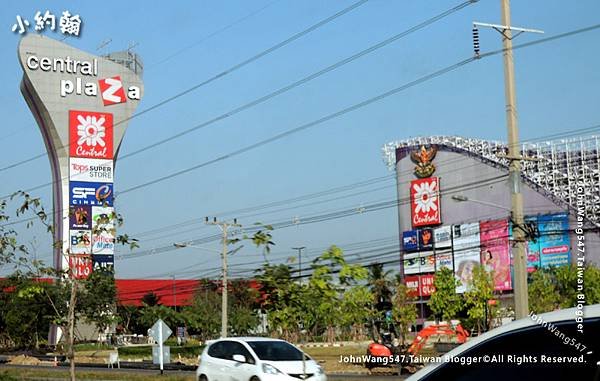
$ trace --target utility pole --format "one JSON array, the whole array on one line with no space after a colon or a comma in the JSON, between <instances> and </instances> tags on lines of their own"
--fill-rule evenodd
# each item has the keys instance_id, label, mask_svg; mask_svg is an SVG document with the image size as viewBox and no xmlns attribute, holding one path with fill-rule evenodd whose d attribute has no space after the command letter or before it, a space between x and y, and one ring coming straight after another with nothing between
<instances>
[{"instance_id":1,"label":"utility pole","mask_svg":"<svg viewBox=\"0 0 600 381\"><path fill-rule=\"evenodd\" d=\"M237 219L233 219L233 222L217 221L215 216L211 222L208 217L205 217L205 223L209 225L217 225L222 231L222 301L221 336L223 338L227 337L228 327L228 281L227 274L228 234L228 227L241 227L241 225L237 223Z\"/></svg>"},{"instance_id":2,"label":"utility pole","mask_svg":"<svg viewBox=\"0 0 600 381\"><path fill-rule=\"evenodd\" d=\"M299 262L299 276L300 284L302 284L303 283L302 278L302 260L301 258L302 250L306 248L303 246L301 247L294 247L291 249L299 251L298 252Z\"/></svg>"},{"instance_id":3,"label":"utility pole","mask_svg":"<svg viewBox=\"0 0 600 381\"><path fill-rule=\"evenodd\" d=\"M544 33L538 30L511 27L510 0L501 0L502 25L479 23L473 23L475 56L479 58L479 42L477 32L477 26L491 27L500 33L502 37L504 51L503 55L505 84L506 117L508 136L508 153L506 157L509 161L509 183L511 198L511 216L513 224L513 236L514 242L513 251L514 277L513 281L515 312L516 319L525 318L529 313L527 276L526 237L524 223L523 200L521 189L521 161L527 159L522 157L520 152L517 113L512 42L513 38L524 32ZM513 30L518 32L515 36L511 35Z\"/></svg>"}]
</instances>

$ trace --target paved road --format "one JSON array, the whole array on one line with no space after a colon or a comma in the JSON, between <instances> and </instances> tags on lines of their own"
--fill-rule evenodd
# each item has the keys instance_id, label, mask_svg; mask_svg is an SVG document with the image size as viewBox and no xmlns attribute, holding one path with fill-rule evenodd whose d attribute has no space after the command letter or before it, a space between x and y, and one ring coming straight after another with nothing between
<instances>
[{"instance_id":1,"label":"paved road","mask_svg":"<svg viewBox=\"0 0 600 381\"><path fill-rule=\"evenodd\" d=\"M332 374L327 376L329 380L338 381L353 381L366 379L370 381L382 381L403 380L405 377L381 375L369 375L365 374L347 375ZM92 367L77 367L77 370L86 371L93 371L119 373L124 375L133 373L136 374L157 374L159 371L144 369L115 369ZM2 364L0 366L0 370L5 369L40 369L40 366L12 365ZM192 371L165 371L166 374L176 374L188 376L192 376L196 373ZM68 369L67 367L61 366L59 367L43 367L44 370L57 371L64 371ZM61 378L46 378L47 381L64 380Z\"/></svg>"}]
</instances>

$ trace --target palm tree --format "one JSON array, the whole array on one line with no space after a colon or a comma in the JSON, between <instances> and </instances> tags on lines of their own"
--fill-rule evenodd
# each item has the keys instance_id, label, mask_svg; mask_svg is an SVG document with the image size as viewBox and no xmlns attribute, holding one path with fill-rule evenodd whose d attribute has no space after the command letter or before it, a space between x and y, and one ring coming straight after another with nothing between
<instances>
[{"instance_id":1,"label":"palm tree","mask_svg":"<svg viewBox=\"0 0 600 381\"><path fill-rule=\"evenodd\" d=\"M392 295L392 283L390 279L391 270L384 271L383 264L379 263L372 263L369 267L369 272L368 281L370 288L374 295L375 299L377 303L384 302L390 302Z\"/></svg>"}]
</instances>

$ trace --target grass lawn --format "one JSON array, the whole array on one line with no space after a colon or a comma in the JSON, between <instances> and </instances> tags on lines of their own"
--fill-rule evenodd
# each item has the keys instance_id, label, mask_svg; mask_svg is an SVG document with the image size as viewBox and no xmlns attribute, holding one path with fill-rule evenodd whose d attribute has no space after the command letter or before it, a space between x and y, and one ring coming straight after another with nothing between
<instances>
[{"instance_id":1,"label":"grass lawn","mask_svg":"<svg viewBox=\"0 0 600 381\"><path fill-rule=\"evenodd\" d=\"M77 371L77 380L146 380L150 381L154 380L169 381L191 381L195 380L194 375L190 375L166 374L161 376L158 372L154 373L145 372L141 373L117 371L112 372L98 371ZM68 369L53 370L43 369L0 369L0 381L9 381L32 380L48 378L53 380L70 378Z\"/></svg>"}]
</instances>

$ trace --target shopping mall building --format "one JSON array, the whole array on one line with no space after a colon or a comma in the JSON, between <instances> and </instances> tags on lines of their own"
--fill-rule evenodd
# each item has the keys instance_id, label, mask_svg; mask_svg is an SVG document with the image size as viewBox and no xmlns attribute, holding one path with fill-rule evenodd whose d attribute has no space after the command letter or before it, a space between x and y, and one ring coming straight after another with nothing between
<instances>
[{"instance_id":1,"label":"shopping mall building","mask_svg":"<svg viewBox=\"0 0 600 381\"><path fill-rule=\"evenodd\" d=\"M383 148L384 159L389 168L396 171L401 264L400 270L406 283L418 297L422 313L428 315L426 303L433 290L434 272L446 266L453 271L459 281L458 292L464 292L468 286L474 264L481 264L493 271L496 293L505 306L512 303L513 277L511 204L508 177L507 147L504 143L449 136L432 136L387 143ZM527 238L527 261L528 273L540 268L572 264L593 263L600 265L600 175L599 137L579 137L575 139L522 145L522 154L529 159L523 163L522 190Z\"/></svg>"}]
</instances>

